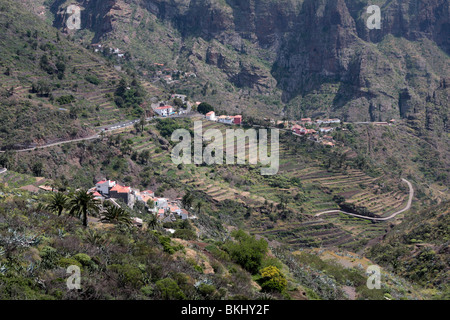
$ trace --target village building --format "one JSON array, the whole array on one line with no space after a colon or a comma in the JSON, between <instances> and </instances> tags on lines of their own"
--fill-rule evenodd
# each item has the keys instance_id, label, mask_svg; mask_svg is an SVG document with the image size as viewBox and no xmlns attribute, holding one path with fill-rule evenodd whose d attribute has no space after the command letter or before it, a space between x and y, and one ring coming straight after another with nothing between
<instances>
[{"instance_id":1,"label":"village building","mask_svg":"<svg viewBox=\"0 0 450 320\"><path fill-rule=\"evenodd\" d=\"M110 198L122 200L124 203L131 207L133 207L135 200L134 194L132 194L132 192L131 187L125 187L117 184L110 190L109 194Z\"/></svg>"},{"instance_id":2,"label":"village building","mask_svg":"<svg viewBox=\"0 0 450 320\"><path fill-rule=\"evenodd\" d=\"M95 187L96 189L100 194L108 196L111 189L116 186L116 182L115 181L107 180L98 181Z\"/></svg>"},{"instance_id":3,"label":"village building","mask_svg":"<svg viewBox=\"0 0 450 320\"><path fill-rule=\"evenodd\" d=\"M229 116L223 115L218 117L218 122L226 124L233 124L234 118Z\"/></svg>"},{"instance_id":4,"label":"village building","mask_svg":"<svg viewBox=\"0 0 450 320\"><path fill-rule=\"evenodd\" d=\"M303 118L299 121L303 124L307 124L309 125L313 123L311 118Z\"/></svg>"},{"instance_id":5,"label":"village building","mask_svg":"<svg viewBox=\"0 0 450 320\"><path fill-rule=\"evenodd\" d=\"M242 123L242 115L237 115L233 117L233 123L237 125L241 125Z\"/></svg>"},{"instance_id":6,"label":"village building","mask_svg":"<svg viewBox=\"0 0 450 320\"><path fill-rule=\"evenodd\" d=\"M206 114L206 119L210 121L217 121L217 119L216 115L214 111L212 111Z\"/></svg>"},{"instance_id":7,"label":"village building","mask_svg":"<svg viewBox=\"0 0 450 320\"><path fill-rule=\"evenodd\" d=\"M161 106L156 108L155 111L158 115L165 117L169 116L169 115L173 114L174 110L172 106L171 106L165 105L167 106Z\"/></svg>"},{"instance_id":8,"label":"village building","mask_svg":"<svg viewBox=\"0 0 450 320\"><path fill-rule=\"evenodd\" d=\"M333 129L335 128L329 127L321 127L323 128L319 128L319 131L322 133L329 133L335 130Z\"/></svg>"}]
</instances>

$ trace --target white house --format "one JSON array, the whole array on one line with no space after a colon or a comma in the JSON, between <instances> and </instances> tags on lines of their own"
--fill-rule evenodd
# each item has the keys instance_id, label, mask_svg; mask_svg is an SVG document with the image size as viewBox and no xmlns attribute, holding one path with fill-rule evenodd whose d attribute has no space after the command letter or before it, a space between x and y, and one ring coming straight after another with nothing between
<instances>
[{"instance_id":1,"label":"white house","mask_svg":"<svg viewBox=\"0 0 450 320\"><path fill-rule=\"evenodd\" d=\"M110 189L116 186L116 182L115 181L107 180L102 180L97 183L95 187L98 192L103 195L109 195L109 193Z\"/></svg>"},{"instance_id":2,"label":"white house","mask_svg":"<svg viewBox=\"0 0 450 320\"><path fill-rule=\"evenodd\" d=\"M218 118L218 122L226 124L233 124L234 118L229 116L223 115Z\"/></svg>"},{"instance_id":3,"label":"white house","mask_svg":"<svg viewBox=\"0 0 450 320\"><path fill-rule=\"evenodd\" d=\"M157 201L156 201L155 205L160 209L164 209L168 208L169 204L168 206L168 199L164 198L156 198Z\"/></svg>"},{"instance_id":4,"label":"white house","mask_svg":"<svg viewBox=\"0 0 450 320\"><path fill-rule=\"evenodd\" d=\"M212 111L206 114L206 119L210 121L217 121L217 119L216 115L214 111Z\"/></svg>"},{"instance_id":5,"label":"white house","mask_svg":"<svg viewBox=\"0 0 450 320\"><path fill-rule=\"evenodd\" d=\"M341 120L339 119L328 119L329 123L334 124L340 124L341 122Z\"/></svg>"},{"instance_id":6,"label":"white house","mask_svg":"<svg viewBox=\"0 0 450 320\"><path fill-rule=\"evenodd\" d=\"M328 133L333 131L335 129L331 127L324 127L319 129L321 133Z\"/></svg>"},{"instance_id":7,"label":"white house","mask_svg":"<svg viewBox=\"0 0 450 320\"><path fill-rule=\"evenodd\" d=\"M174 110L172 106L160 106L155 109L155 112L161 116L168 116L173 113Z\"/></svg>"}]
</instances>

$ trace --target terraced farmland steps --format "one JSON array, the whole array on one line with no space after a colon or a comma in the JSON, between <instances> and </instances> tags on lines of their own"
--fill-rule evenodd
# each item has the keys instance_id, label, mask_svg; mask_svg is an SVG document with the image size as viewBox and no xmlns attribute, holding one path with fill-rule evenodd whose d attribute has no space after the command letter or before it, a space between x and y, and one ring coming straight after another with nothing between
<instances>
[{"instance_id":1,"label":"terraced farmland steps","mask_svg":"<svg viewBox=\"0 0 450 320\"><path fill-rule=\"evenodd\" d=\"M408 180L404 179L402 179L402 181L408 184L410 190L409 195L408 203L407 203L406 207L401 210L398 211L387 217L381 218L368 217L355 214L339 210L330 210L319 213L314 216L319 217L325 214L334 213L341 213L355 217L368 220L377 221L386 221L390 220L394 218L398 215L409 210L411 208L413 197L414 199L414 189L412 185Z\"/></svg>"}]
</instances>

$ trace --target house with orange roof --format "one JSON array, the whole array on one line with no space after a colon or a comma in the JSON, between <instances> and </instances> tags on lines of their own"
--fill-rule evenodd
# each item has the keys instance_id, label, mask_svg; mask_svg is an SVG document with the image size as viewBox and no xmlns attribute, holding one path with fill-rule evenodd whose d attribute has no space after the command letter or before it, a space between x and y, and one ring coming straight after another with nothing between
<instances>
[{"instance_id":1,"label":"house with orange roof","mask_svg":"<svg viewBox=\"0 0 450 320\"><path fill-rule=\"evenodd\" d=\"M116 184L109 192L109 196L114 199L119 199L125 202L128 206L133 207L135 202L135 196L132 191L131 187L122 186L118 184Z\"/></svg>"}]
</instances>

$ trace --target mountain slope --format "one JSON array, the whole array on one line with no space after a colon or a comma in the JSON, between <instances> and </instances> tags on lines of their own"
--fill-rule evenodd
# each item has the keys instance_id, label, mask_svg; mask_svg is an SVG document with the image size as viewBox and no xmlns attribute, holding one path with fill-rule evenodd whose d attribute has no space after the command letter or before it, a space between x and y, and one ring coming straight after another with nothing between
<instances>
[{"instance_id":1,"label":"mountain slope","mask_svg":"<svg viewBox=\"0 0 450 320\"><path fill-rule=\"evenodd\" d=\"M56 141L83 137L93 134L93 127L117 122L129 116L136 118L142 110L120 109L114 104L114 92L121 78L131 79L126 73L115 71L113 63L79 45L49 25L45 20L29 11L17 1L1 0L0 5L0 19L3 30L0 36L1 49L0 58L0 149L17 149Z\"/></svg>"},{"instance_id":2,"label":"mountain slope","mask_svg":"<svg viewBox=\"0 0 450 320\"><path fill-rule=\"evenodd\" d=\"M286 103L289 116L330 114L352 120L376 121L412 117L424 125L427 117L444 118L443 123L433 123L432 127L448 130L448 99L434 99L442 90L448 98L449 60L449 3L444 0L430 2L421 0L399 1L379 1L382 14L382 30L369 30L366 26L368 1L326 0L241 1L193 0L168 1L164 0L130 1L117 0L99 3L91 0L79 4L83 7L83 28L91 30L94 35L86 40L111 42L129 51L137 64L147 71L152 70L148 62L163 63L173 68L184 68L197 73L203 81L195 86L208 85L217 96L208 93L207 98L224 109L251 112L257 109L266 114L281 112ZM64 9L69 2L58 0L51 7L56 16L55 25L63 29L67 15ZM190 94L200 97L201 91L190 88Z\"/></svg>"},{"instance_id":3,"label":"mountain slope","mask_svg":"<svg viewBox=\"0 0 450 320\"><path fill-rule=\"evenodd\" d=\"M395 227L388 233L383 241L373 247L369 252L369 256L377 262L391 269L396 273L413 281L429 287L443 291L441 298L449 299L449 255L450 227L449 215L450 205L448 201L439 205L423 210L416 215L411 215L405 218L403 223Z\"/></svg>"}]
</instances>

